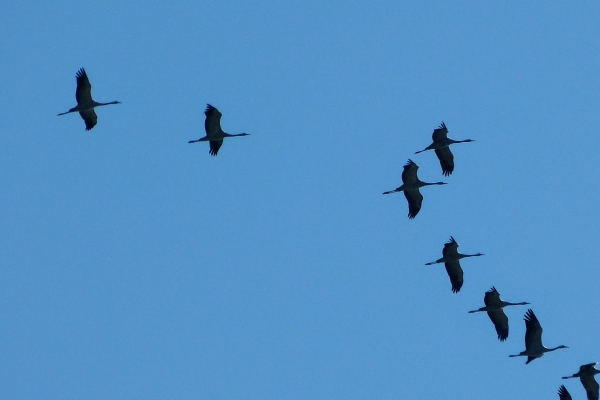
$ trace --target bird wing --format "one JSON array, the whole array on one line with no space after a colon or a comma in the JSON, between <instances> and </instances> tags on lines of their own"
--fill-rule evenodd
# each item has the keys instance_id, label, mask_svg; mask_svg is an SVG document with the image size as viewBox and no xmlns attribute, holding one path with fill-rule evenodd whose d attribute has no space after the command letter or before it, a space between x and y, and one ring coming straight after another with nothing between
<instances>
[{"instance_id":1,"label":"bird wing","mask_svg":"<svg viewBox=\"0 0 600 400\"><path fill-rule=\"evenodd\" d=\"M223 143L223 139L218 139L220 140L213 140L209 141L209 143L210 147L209 152L212 156L216 156L219 150Z\"/></svg>"},{"instance_id":2,"label":"bird wing","mask_svg":"<svg viewBox=\"0 0 600 400\"><path fill-rule=\"evenodd\" d=\"M558 392L559 398L559 400L572 400L572 397L564 385L561 385Z\"/></svg>"},{"instance_id":3,"label":"bird wing","mask_svg":"<svg viewBox=\"0 0 600 400\"><path fill-rule=\"evenodd\" d=\"M205 122L205 127L206 135L210 137L210 136L214 136L218 135L221 131L220 121L222 115L216 108L209 104L208 103L205 112L206 117Z\"/></svg>"},{"instance_id":4,"label":"bird wing","mask_svg":"<svg viewBox=\"0 0 600 400\"><path fill-rule=\"evenodd\" d=\"M596 371L596 368L593 368L599 363L595 362L593 363L585 364L581 366L580 367L580 373L582 372L586 373L585 372L594 374L594 371Z\"/></svg>"},{"instance_id":5,"label":"bird wing","mask_svg":"<svg viewBox=\"0 0 600 400\"><path fill-rule=\"evenodd\" d=\"M484 300L485 305L489 307L496 306L500 305L500 295L494 286L490 290L485 293Z\"/></svg>"},{"instance_id":6,"label":"bird wing","mask_svg":"<svg viewBox=\"0 0 600 400\"><path fill-rule=\"evenodd\" d=\"M409 211L408 215L409 219L413 219L418 214L420 210L422 205L423 197L418 189L414 189L412 190L405 190L404 193L408 203Z\"/></svg>"},{"instance_id":7,"label":"bird wing","mask_svg":"<svg viewBox=\"0 0 600 400\"><path fill-rule=\"evenodd\" d=\"M432 135L432 138L434 142L442 142L446 140L447 136L448 130L444 122L443 121L439 128L434 129L434 131Z\"/></svg>"},{"instance_id":8,"label":"bird wing","mask_svg":"<svg viewBox=\"0 0 600 400\"><path fill-rule=\"evenodd\" d=\"M419 167L413 161L409 159L408 161L403 168L404 168L402 174L402 181L404 184L413 183L417 181L418 179L417 175L417 171Z\"/></svg>"},{"instance_id":9,"label":"bird wing","mask_svg":"<svg viewBox=\"0 0 600 400\"><path fill-rule=\"evenodd\" d=\"M463 271L460 265L459 261L454 261L452 262L445 262L445 266L446 270L451 282L452 286L452 290L455 294L459 292L463 284Z\"/></svg>"},{"instance_id":10,"label":"bird wing","mask_svg":"<svg viewBox=\"0 0 600 400\"><path fill-rule=\"evenodd\" d=\"M450 240L446 243L445 244L443 250L443 257L446 258L451 255L457 256L457 250L459 245L453 237L450 237Z\"/></svg>"},{"instance_id":11,"label":"bird wing","mask_svg":"<svg viewBox=\"0 0 600 400\"><path fill-rule=\"evenodd\" d=\"M504 341L508 338L509 332L508 318L502 309L495 311L488 311L487 313L490 319L494 325L499 339L500 341Z\"/></svg>"},{"instance_id":12,"label":"bird wing","mask_svg":"<svg viewBox=\"0 0 600 400\"><path fill-rule=\"evenodd\" d=\"M435 149L435 153L439 160L444 176L448 176L451 175L454 169L454 157L449 147L443 147L445 148Z\"/></svg>"},{"instance_id":13,"label":"bird wing","mask_svg":"<svg viewBox=\"0 0 600 400\"><path fill-rule=\"evenodd\" d=\"M595 380L593 375L587 374L580 376L580 380L583 386L586 391L588 400L599 400L599 384Z\"/></svg>"},{"instance_id":14,"label":"bird wing","mask_svg":"<svg viewBox=\"0 0 600 400\"><path fill-rule=\"evenodd\" d=\"M79 112L80 115L83 119L86 125L86 130L91 130L97 123L97 115L94 110L95 109L90 109L88 110Z\"/></svg>"},{"instance_id":15,"label":"bird wing","mask_svg":"<svg viewBox=\"0 0 600 400\"><path fill-rule=\"evenodd\" d=\"M76 74L77 85L76 94L76 99L78 104L86 104L92 102L91 88L92 88L85 70L82 67Z\"/></svg>"},{"instance_id":16,"label":"bird wing","mask_svg":"<svg viewBox=\"0 0 600 400\"><path fill-rule=\"evenodd\" d=\"M542 347L542 336L543 330L537 318L531 309L528 309L525 315L526 331L525 339L525 343L526 349L538 349Z\"/></svg>"}]
</instances>

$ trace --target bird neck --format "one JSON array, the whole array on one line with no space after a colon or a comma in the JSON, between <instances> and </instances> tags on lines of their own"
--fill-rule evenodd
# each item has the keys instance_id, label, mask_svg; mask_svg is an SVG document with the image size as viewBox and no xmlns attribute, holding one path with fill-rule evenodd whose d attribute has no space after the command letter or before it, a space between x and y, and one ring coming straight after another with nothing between
<instances>
[{"instance_id":1,"label":"bird neck","mask_svg":"<svg viewBox=\"0 0 600 400\"><path fill-rule=\"evenodd\" d=\"M116 104L120 104L120 102L116 101L112 101L114 102L102 103L95 102L95 105L96 107L101 106Z\"/></svg>"},{"instance_id":2,"label":"bird neck","mask_svg":"<svg viewBox=\"0 0 600 400\"><path fill-rule=\"evenodd\" d=\"M480 256L480 254L459 254L460 259L461 258L464 258L476 256Z\"/></svg>"},{"instance_id":3,"label":"bird neck","mask_svg":"<svg viewBox=\"0 0 600 400\"><path fill-rule=\"evenodd\" d=\"M474 140L468 139L464 140L460 140L456 141L458 140L449 139L450 142L453 143L462 143L471 142Z\"/></svg>"},{"instance_id":4,"label":"bird neck","mask_svg":"<svg viewBox=\"0 0 600 400\"><path fill-rule=\"evenodd\" d=\"M525 305L530 303L524 302L515 303L507 302L503 302L503 306L512 306Z\"/></svg>"},{"instance_id":5,"label":"bird neck","mask_svg":"<svg viewBox=\"0 0 600 400\"><path fill-rule=\"evenodd\" d=\"M425 182L420 181L420 182L422 186L435 185L443 185L447 183L444 182L435 182L431 183Z\"/></svg>"}]
</instances>

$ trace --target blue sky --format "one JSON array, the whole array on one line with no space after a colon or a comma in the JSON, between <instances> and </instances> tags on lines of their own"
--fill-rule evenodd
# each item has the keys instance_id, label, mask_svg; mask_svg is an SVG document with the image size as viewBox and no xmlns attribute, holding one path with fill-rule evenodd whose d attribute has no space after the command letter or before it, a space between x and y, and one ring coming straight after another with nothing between
<instances>
[{"instance_id":1,"label":"blue sky","mask_svg":"<svg viewBox=\"0 0 600 400\"><path fill-rule=\"evenodd\" d=\"M1 90L4 98L0 122L0 297L0 397L4 398L359 399L554 398L564 382L575 399L586 396L578 381L561 382L582 364L598 360L598 202L597 122L600 103L599 3L469 2L301 2L239 2L227 3L68 2L4 4L0 9ZM570 346L525 365L524 359L507 357L524 350L524 307L509 307L510 337L500 344L487 315L466 313L483 305L483 293L495 285L506 301L528 301L544 328L544 344ZM423 210L409 221L404 195L380 195L400 185L400 171L409 157L420 166L420 178L450 184L423 189ZM122 104L99 108L97 126L88 133L79 115L55 116L75 105L75 71L86 68L97 102L120 100ZM462 253L484 252L485 256L464 260L465 285L454 295L443 266L423 266L438 257L450 234L458 240ZM454 146L455 174L445 179L433 152L413 155L430 143L432 130L444 120L453 139L473 138L476 142ZM217 157L210 157L207 143L186 144L202 136L206 102L221 110L223 130L251 135L226 140Z\"/></svg>"}]
</instances>

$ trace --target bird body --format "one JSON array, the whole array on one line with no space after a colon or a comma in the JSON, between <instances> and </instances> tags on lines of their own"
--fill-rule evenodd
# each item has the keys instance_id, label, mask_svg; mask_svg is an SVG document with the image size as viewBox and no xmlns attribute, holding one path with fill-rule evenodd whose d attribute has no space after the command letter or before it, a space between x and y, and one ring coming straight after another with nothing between
<instances>
[{"instance_id":1,"label":"bird body","mask_svg":"<svg viewBox=\"0 0 600 400\"><path fill-rule=\"evenodd\" d=\"M413 219L417 215L420 210L422 205L423 197L418 189L424 186L435 185L443 185L447 183L443 182L428 183L420 180L417 175L418 165L409 159L402 172L402 185L394 190L384 192L383 195L398 192L403 192L407 200L409 208L409 212L408 215L409 219Z\"/></svg>"},{"instance_id":2,"label":"bird body","mask_svg":"<svg viewBox=\"0 0 600 400\"><path fill-rule=\"evenodd\" d=\"M415 154L430 150L434 150L442 168L443 175L447 176L451 175L454 169L454 157L449 148L451 144L471 142L475 140L468 139L457 141L447 137L448 129L443 121L442 124L433 132L432 137L433 142L423 150L415 152Z\"/></svg>"},{"instance_id":3,"label":"bird body","mask_svg":"<svg viewBox=\"0 0 600 400\"><path fill-rule=\"evenodd\" d=\"M520 353L515 355L511 355L508 357L527 356L528 358L525 364L527 364L537 358L542 357L545 353L553 351L557 349L568 348L567 346L561 345L554 348L546 348L542 343L542 336L543 330L537 318L531 309L528 309L524 318L526 324L525 345L526 349Z\"/></svg>"},{"instance_id":4,"label":"bird body","mask_svg":"<svg viewBox=\"0 0 600 400\"><path fill-rule=\"evenodd\" d=\"M462 254L458 253L458 249L459 245L453 237L451 236L449 241L444 246L442 253L443 253L443 257L433 262L426 263L425 265L432 265L443 262L444 264L452 285L452 290L455 294L459 292L463 284L463 271L460 265L460 259L469 257L482 256L482 253L470 254Z\"/></svg>"},{"instance_id":5,"label":"bird body","mask_svg":"<svg viewBox=\"0 0 600 400\"><path fill-rule=\"evenodd\" d=\"M499 339L500 341L504 341L508 338L509 330L508 318L502 309L507 306L522 305L531 304L527 302L513 303L504 301L500 299L500 293L493 287L485 293L484 298L485 306L475 310L469 311L469 313L482 312L487 312L488 316L494 325Z\"/></svg>"},{"instance_id":6,"label":"bird body","mask_svg":"<svg viewBox=\"0 0 600 400\"><path fill-rule=\"evenodd\" d=\"M209 141L210 148L209 152L212 156L216 156L223 143L223 139L227 137L245 136L250 135L246 133L230 134L225 132L221 129L220 120L222 115L216 108L209 104L208 103L205 112L205 128L206 136L203 137L197 140L191 140L187 143L193 143L205 141Z\"/></svg>"},{"instance_id":7,"label":"bird body","mask_svg":"<svg viewBox=\"0 0 600 400\"><path fill-rule=\"evenodd\" d=\"M76 95L77 105L66 112L58 114L58 116L64 115L73 112L79 112L86 125L86 130L91 130L97 123L97 115L93 109L96 107L114 104L120 104L120 102L116 101L105 103L99 103L92 99L91 86L86 72L83 67L76 73L77 84Z\"/></svg>"},{"instance_id":8,"label":"bird body","mask_svg":"<svg viewBox=\"0 0 600 400\"><path fill-rule=\"evenodd\" d=\"M600 371L594 367L598 364L596 363L583 364L585 365L580 366L579 372L576 373L571 376L562 377L562 379L576 378L579 377L582 384L586 392L588 400L599 400L599 392L600 386L595 380L593 376L600 373Z\"/></svg>"}]
</instances>

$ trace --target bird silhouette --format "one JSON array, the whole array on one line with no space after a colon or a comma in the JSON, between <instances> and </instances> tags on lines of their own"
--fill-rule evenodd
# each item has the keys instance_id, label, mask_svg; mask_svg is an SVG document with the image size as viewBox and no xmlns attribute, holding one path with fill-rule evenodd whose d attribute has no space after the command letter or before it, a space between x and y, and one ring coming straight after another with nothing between
<instances>
[{"instance_id":1,"label":"bird silhouette","mask_svg":"<svg viewBox=\"0 0 600 400\"><path fill-rule=\"evenodd\" d=\"M444 246L442 253L443 253L443 257L433 262L426 263L425 265L432 265L443 262L451 282L453 292L458 293L463 285L463 271L460 265L460 259L470 257L482 256L482 253L470 254L462 254L458 253L458 249L459 245L455 239L451 236L449 241Z\"/></svg>"},{"instance_id":2,"label":"bird silhouette","mask_svg":"<svg viewBox=\"0 0 600 400\"><path fill-rule=\"evenodd\" d=\"M402 185L394 190L384 192L383 195L399 192L403 192L407 200L409 208L409 212L408 215L409 219L413 219L419 212L422 205L423 197L418 189L424 186L435 185L443 185L447 183L441 182L429 183L419 180L417 173L419 166L409 159L402 172Z\"/></svg>"},{"instance_id":3,"label":"bird silhouette","mask_svg":"<svg viewBox=\"0 0 600 400\"><path fill-rule=\"evenodd\" d=\"M444 122L442 122L441 126L434 130L432 137L433 143L431 144L423 150L415 152L415 155L428 150L435 150L436 155L440 163L444 177L451 175L454 169L454 157L449 147L451 144L471 142L475 140L468 139L457 141L447 137L448 130Z\"/></svg>"},{"instance_id":4,"label":"bird silhouette","mask_svg":"<svg viewBox=\"0 0 600 400\"><path fill-rule=\"evenodd\" d=\"M508 338L509 330L508 318L502 309L507 306L524 305L531 304L527 302L513 303L504 301L500 299L500 293L493 287L485 293L484 298L485 306L475 310L469 311L469 313L482 312L486 312L494 325L499 339L500 341L504 341Z\"/></svg>"},{"instance_id":5,"label":"bird silhouette","mask_svg":"<svg viewBox=\"0 0 600 400\"><path fill-rule=\"evenodd\" d=\"M526 324L525 345L526 349L519 354L511 355L508 357L527 356L526 365L535 359L542 357L545 353L553 351L557 349L568 348L567 346L561 345L554 348L546 348L542 343L542 336L543 330L537 318L531 309L528 309L524 318Z\"/></svg>"},{"instance_id":6,"label":"bird silhouette","mask_svg":"<svg viewBox=\"0 0 600 400\"><path fill-rule=\"evenodd\" d=\"M91 130L97 123L97 115L94 110L95 107L106 106L104 105L120 104L119 100L106 103L99 103L92 99L91 89L92 87L89 81L86 71L82 68L76 72L76 78L77 82L76 95L77 105L66 112L58 114L59 116L74 112L78 112L84 121L86 126L86 130Z\"/></svg>"},{"instance_id":7,"label":"bird silhouette","mask_svg":"<svg viewBox=\"0 0 600 400\"><path fill-rule=\"evenodd\" d=\"M223 143L223 139L227 137L245 136L250 135L246 133L232 134L224 132L221 128L220 122L222 114L216 108L209 104L208 103L205 112L205 126L206 136L203 137L197 140L191 140L187 143L193 143L205 141L209 141L210 150L209 151L210 155L216 156Z\"/></svg>"}]
</instances>

